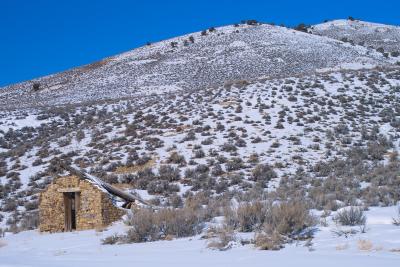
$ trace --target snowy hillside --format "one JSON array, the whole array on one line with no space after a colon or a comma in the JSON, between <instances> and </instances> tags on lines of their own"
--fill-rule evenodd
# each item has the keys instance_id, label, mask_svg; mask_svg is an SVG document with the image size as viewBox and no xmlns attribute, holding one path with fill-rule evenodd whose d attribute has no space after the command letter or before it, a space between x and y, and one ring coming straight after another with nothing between
<instances>
[{"instance_id":1,"label":"snowy hillside","mask_svg":"<svg viewBox=\"0 0 400 267\"><path fill-rule=\"evenodd\" d=\"M338 40L342 40L367 47L371 47L389 55L393 53L398 60L400 60L400 27L382 24L367 22L356 20L336 20L312 26L310 31L314 34L329 37Z\"/></svg>"},{"instance_id":2,"label":"snowy hillside","mask_svg":"<svg viewBox=\"0 0 400 267\"><path fill-rule=\"evenodd\" d=\"M276 26L244 24L213 29L153 44L86 66L36 80L11 86L0 90L0 245L0 266L107 266L128 263L144 266L237 266L263 266L267 263L282 266L397 266L400 259L400 157L400 66L394 63L396 58L366 46L340 41L343 32L367 32L367 39L386 38L382 35L371 36L378 26L362 22L341 20L314 26L315 35ZM153 205L153 209L140 208L129 210L123 220L105 229L57 234L37 233L39 194L58 176L68 174L60 166L60 161L86 172L125 191L139 195ZM387 26L391 32L398 28Z\"/></svg>"},{"instance_id":3,"label":"snowy hillside","mask_svg":"<svg viewBox=\"0 0 400 267\"><path fill-rule=\"evenodd\" d=\"M360 68L383 64L387 61L381 53L359 46L354 46L335 40L268 24L256 25L241 24L234 26L228 26L195 33L152 44L75 69L35 80L41 84L39 90L33 90L33 82L27 82L3 88L0 92L0 109L31 106L43 106L51 104L86 102L104 99L117 99L127 97L135 97L146 94L176 91L181 89L194 90L222 85L225 82L240 80L250 80L262 77L287 77L293 75L309 74L318 69L323 69L354 64Z\"/></svg>"}]
</instances>

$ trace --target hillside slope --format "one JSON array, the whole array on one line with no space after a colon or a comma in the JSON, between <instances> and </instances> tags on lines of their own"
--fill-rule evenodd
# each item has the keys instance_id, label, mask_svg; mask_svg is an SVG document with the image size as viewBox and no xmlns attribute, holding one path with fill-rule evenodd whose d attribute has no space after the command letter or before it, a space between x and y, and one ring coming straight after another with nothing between
<instances>
[{"instance_id":1,"label":"hillside slope","mask_svg":"<svg viewBox=\"0 0 400 267\"><path fill-rule=\"evenodd\" d=\"M287 179L300 173L304 190L326 190L331 187L324 184L315 184L315 188L306 185L319 177L336 177L325 181L340 186L338 195L325 196L322 201L314 191L314 206L320 208L329 208L338 201L349 204L361 199L371 205L383 205L396 204L398 187L396 154L399 148L400 110L400 70L380 69L325 73L299 78L261 80L248 84L239 83L210 90L202 90L192 93L153 95L125 101L88 105L81 107L60 107L31 111L3 112L0 117L0 183L1 213L0 228L9 227L24 217L22 213L13 214L13 208L18 207L19 211L30 211L35 209L39 192L59 173L53 159L58 158L72 165L78 166L110 183L124 184L124 188L138 192L146 199L157 198L166 203L177 194L184 199L189 193L206 192L216 196L230 191L245 192L258 187L274 190L282 185L285 193L290 183ZM392 161L387 166L388 177L373 176L374 168L384 167L390 157ZM258 164L267 164L264 177L254 178L254 172ZM329 166L338 166L345 172L335 173L337 169ZM342 183L352 184L349 189L343 188ZM379 184L379 192L369 191ZM15 215L15 220L6 220ZM343 182L339 177L344 174Z\"/></svg>"},{"instance_id":2,"label":"hillside slope","mask_svg":"<svg viewBox=\"0 0 400 267\"><path fill-rule=\"evenodd\" d=\"M304 33L281 27L264 24L260 25L242 25L221 27L203 34L199 32L152 44L85 66L35 80L40 83L40 89L36 91L32 90L32 81L9 86L0 90L0 104L1 108L36 106L44 106L50 104L60 104L92 101L102 99L112 99L179 90L194 90L221 85L225 82L240 80L249 80L261 77L284 77L311 73L315 70L355 64L360 67L386 63L386 59L380 54L360 46L354 46L332 39Z\"/></svg>"},{"instance_id":3,"label":"hillside slope","mask_svg":"<svg viewBox=\"0 0 400 267\"><path fill-rule=\"evenodd\" d=\"M0 93L0 162L0 266L68 266L72 264L104 266L136 262L142 266L166 265L230 266L241 265L264 266L266 262L276 262L283 266L384 266L397 266L400 248L400 211L397 206L400 200L400 66L394 65L392 57L367 47L269 25L242 25L222 27L205 34L197 33L150 45L86 66L39 79L39 89L33 92L31 82L10 86ZM56 234L37 233L39 213L39 194L58 176L67 174L59 165L60 161L80 169L130 193L139 195L152 204L155 209L138 209L126 210L129 216L106 229ZM145 244L128 243L153 241Z\"/></svg>"},{"instance_id":4,"label":"hillside slope","mask_svg":"<svg viewBox=\"0 0 400 267\"><path fill-rule=\"evenodd\" d=\"M335 20L324 23L315 25L311 27L311 32L314 34L324 36L338 40L346 40L353 43L367 47L372 47L375 49L381 48L381 51L392 53L393 52L400 52L400 27L376 23L367 22L356 20Z\"/></svg>"}]
</instances>

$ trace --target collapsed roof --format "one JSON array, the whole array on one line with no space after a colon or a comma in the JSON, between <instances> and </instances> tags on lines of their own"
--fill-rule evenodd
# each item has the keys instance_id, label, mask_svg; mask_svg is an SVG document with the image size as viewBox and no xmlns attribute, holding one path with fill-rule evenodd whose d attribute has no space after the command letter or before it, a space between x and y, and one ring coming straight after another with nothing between
<instances>
[{"instance_id":1,"label":"collapsed roof","mask_svg":"<svg viewBox=\"0 0 400 267\"><path fill-rule=\"evenodd\" d=\"M131 194L121 190L110 184L103 181L99 178L87 173L83 171L68 165L60 161L60 167L69 172L70 174L75 175L81 179L86 180L92 183L96 186L101 190L107 193L120 198L126 203L122 207L128 207L134 202L138 202L143 204L147 206L152 206L152 205L138 196Z\"/></svg>"}]
</instances>

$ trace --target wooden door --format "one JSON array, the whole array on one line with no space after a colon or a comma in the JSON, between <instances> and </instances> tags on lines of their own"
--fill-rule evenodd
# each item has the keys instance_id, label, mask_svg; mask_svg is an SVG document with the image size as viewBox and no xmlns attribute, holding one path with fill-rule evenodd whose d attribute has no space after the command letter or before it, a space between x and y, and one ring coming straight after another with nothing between
<instances>
[{"instance_id":1,"label":"wooden door","mask_svg":"<svg viewBox=\"0 0 400 267\"><path fill-rule=\"evenodd\" d=\"M64 193L64 197L65 219L65 231L71 231L76 229L76 206L75 197L76 199L75 193L71 192L67 192L69 193Z\"/></svg>"}]
</instances>

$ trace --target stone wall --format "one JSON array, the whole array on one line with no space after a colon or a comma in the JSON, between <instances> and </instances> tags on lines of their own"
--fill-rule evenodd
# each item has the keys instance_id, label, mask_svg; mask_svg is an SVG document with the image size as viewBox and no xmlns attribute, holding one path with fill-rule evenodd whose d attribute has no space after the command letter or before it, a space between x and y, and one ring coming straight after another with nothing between
<instances>
[{"instance_id":1,"label":"stone wall","mask_svg":"<svg viewBox=\"0 0 400 267\"><path fill-rule=\"evenodd\" d=\"M88 181L79 178L75 176L59 177L53 181L44 192L41 193L39 200L39 231L58 232L65 231L65 224L64 195L61 191L70 189L73 190L79 190L79 203L76 203L76 230L81 230L97 228L102 228L119 219L126 212L114 206L108 194L104 192Z\"/></svg>"},{"instance_id":2,"label":"stone wall","mask_svg":"<svg viewBox=\"0 0 400 267\"><path fill-rule=\"evenodd\" d=\"M110 199L109 195L105 194L102 194L102 202L101 200L102 206L102 226L106 226L120 219L122 216L126 214L126 212L122 209L118 208L113 204L111 199Z\"/></svg>"}]
</instances>

